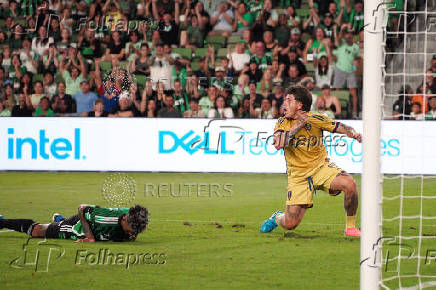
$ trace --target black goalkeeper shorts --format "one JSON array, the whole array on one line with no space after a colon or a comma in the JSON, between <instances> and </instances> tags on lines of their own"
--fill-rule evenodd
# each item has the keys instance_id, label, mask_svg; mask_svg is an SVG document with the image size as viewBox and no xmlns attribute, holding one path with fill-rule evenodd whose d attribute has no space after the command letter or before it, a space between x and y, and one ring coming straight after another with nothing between
<instances>
[{"instance_id":1,"label":"black goalkeeper shorts","mask_svg":"<svg viewBox=\"0 0 436 290\"><path fill-rule=\"evenodd\" d=\"M60 222L54 222L48 225L48 226L46 230L45 235L46 238L59 239L69 239L73 236L77 236L73 233L72 228L76 223L80 221L79 215L75 215L71 217Z\"/></svg>"}]
</instances>

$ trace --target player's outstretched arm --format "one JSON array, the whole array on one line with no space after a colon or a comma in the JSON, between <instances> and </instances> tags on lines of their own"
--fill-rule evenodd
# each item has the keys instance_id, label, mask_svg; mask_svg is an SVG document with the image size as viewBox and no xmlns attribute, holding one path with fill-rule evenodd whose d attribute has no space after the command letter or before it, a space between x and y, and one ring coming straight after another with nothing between
<instances>
[{"instance_id":1,"label":"player's outstretched arm","mask_svg":"<svg viewBox=\"0 0 436 290\"><path fill-rule=\"evenodd\" d=\"M355 139L360 143L362 142L362 138L361 134L355 131L352 127L342 123L341 122L339 126L336 131L336 132L340 134L344 134L351 138Z\"/></svg>"},{"instance_id":2,"label":"player's outstretched arm","mask_svg":"<svg viewBox=\"0 0 436 290\"><path fill-rule=\"evenodd\" d=\"M78 209L78 213L82 226L83 229L85 233L86 238L84 239L79 240L76 242L95 242L95 239L90 228L89 222L85 219L84 214L84 209L89 205L83 204L81 204Z\"/></svg>"}]
</instances>

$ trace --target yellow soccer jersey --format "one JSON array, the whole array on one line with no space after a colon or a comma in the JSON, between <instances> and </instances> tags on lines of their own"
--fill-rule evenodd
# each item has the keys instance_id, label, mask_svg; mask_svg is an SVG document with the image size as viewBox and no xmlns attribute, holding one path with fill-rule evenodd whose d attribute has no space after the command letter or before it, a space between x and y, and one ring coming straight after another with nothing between
<instances>
[{"instance_id":1,"label":"yellow soccer jersey","mask_svg":"<svg viewBox=\"0 0 436 290\"><path fill-rule=\"evenodd\" d=\"M323 115L310 112L306 113L308 118L305 126L297 132L295 136L284 149L287 166L287 172L288 176L297 177L308 177L312 171L322 165L327 157L326 149L323 143L323 131L335 132L340 124ZM274 133L282 131L288 131L296 124L297 120L287 119L281 116L277 121L274 131Z\"/></svg>"}]
</instances>

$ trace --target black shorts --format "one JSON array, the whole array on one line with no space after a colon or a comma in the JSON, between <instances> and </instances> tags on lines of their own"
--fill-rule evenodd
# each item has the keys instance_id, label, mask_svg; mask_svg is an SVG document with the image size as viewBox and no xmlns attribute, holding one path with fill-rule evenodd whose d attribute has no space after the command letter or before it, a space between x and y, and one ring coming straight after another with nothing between
<instances>
[{"instance_id":1,"label":"black shorts","mask_svg":"<svg viewBox=\"0 0 436 290\"><path fill-rule=\"evenodd\" d=\"M80 219L78 215L75 215L71 217L60 222L54 222L48 225L47 230L46 228L45 236L46 238L59 239L69 239L73 236L77 236L73 233L72 228ZM76 237L79 238L81 237Z\"/></svg>"}]
</instances>

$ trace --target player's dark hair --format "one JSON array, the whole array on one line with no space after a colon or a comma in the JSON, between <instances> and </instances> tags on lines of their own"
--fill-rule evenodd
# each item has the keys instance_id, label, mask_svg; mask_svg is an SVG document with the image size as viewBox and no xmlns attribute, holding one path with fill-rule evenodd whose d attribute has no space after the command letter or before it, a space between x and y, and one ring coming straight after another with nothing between
<instances>
[{"instance_id":1,"label":"player's dark hair","mask_svg":"<svg viewBox=\"0 0 436 290\"><path fill-rule=\"evenodd\" d=\"M311 110L310 109L312 104L312 96L308 89L302 86L293 86L287 89L287 94L291 94L294 95L295 100L296 100L302 103L302 110L307 112Z\"/></svg>"},{"instance_id":2,"label":"player's dark hair","mask_svg":"<svg viewBox=\"0 0 436 290\"><path fill-rule=\"evenodd\" d=\"M148 217L148 211L146 208L139 205L132 206L129 210L127 218L127 222L130 226L136 235L144 231L145 230L149 220Z\"/></svg>"}]
</instances>

